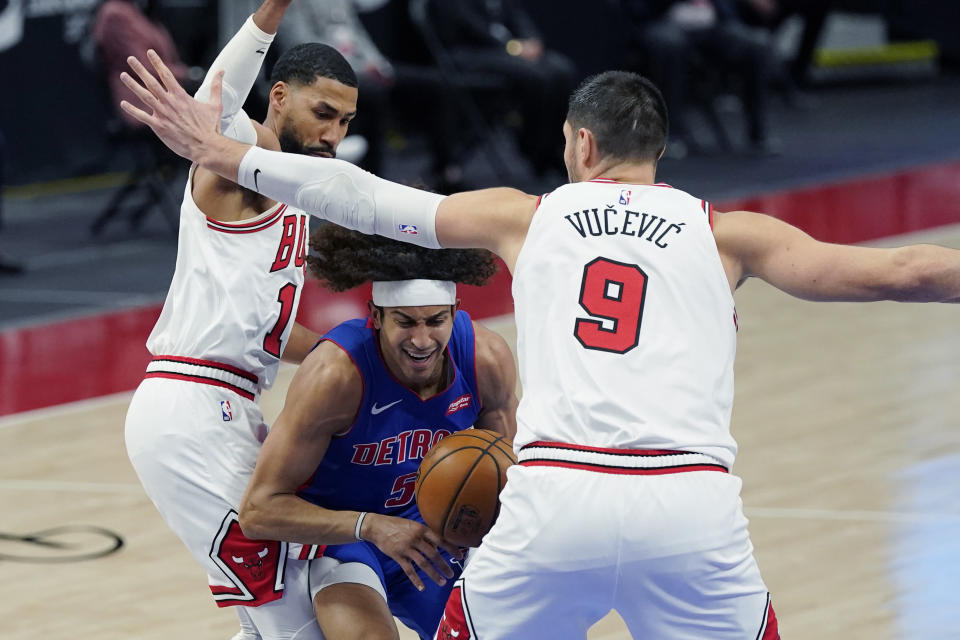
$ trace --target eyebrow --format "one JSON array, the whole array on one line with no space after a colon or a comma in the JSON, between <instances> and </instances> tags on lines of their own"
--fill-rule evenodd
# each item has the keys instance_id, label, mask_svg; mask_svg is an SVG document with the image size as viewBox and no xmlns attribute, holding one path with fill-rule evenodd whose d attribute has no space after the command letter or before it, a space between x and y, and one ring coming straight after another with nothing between
<instances>
[{"instance_id":1,"label":"eyebrow","mask_svg":"<svg viewBox=\"0 0 960 640\"><path fill-rule=\"evenodd\" d=\"M391 312L394 316L406 321L416 322L416 319L398 310L395 310ZM426 322L438 320L445 316L450 314L450 311L444 310L424 319Z\"/></svg>"},{"instance_id":2,"label":"eyebrow","mask_svg":"<svg viewBox=\"0 0 960 640\"><path fill-rule=\"evenodd\" d=\"M331 105L325 101L320 101L314 108L320 109L329 113L337 115L341 115L341 112L340 110ZM342 113L343 117L355 117L358 111L354 110L354 111L346 113Z\"/></svg>"}]
</instances>

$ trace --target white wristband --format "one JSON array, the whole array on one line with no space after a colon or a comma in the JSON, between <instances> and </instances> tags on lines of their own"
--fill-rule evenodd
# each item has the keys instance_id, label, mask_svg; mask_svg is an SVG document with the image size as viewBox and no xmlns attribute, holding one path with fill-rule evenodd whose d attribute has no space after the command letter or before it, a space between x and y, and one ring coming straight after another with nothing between
<instances>
[{"instance_id":1,"label":"white wristband","mask_svg":"<svg viewBox=\"0 0 960 640\"><path fill-rule=\"evenodd\" d=\"M436 212L444 196L387 181L344 161L271 151L257 147L251 147L240 162L237 181L243 187L288 204L344 227L368 234L377 234L397 240L430 248L441 248L436 236Z\"/></svg>"},{"instance_id":2,"label":"white wristband","mask_svg":"<svg viewBox=\"0 0 960 640\"><path fill-rule=\"evenodd\" d=\"M356 540L362 540L361 536L360 534L363 522L368 512L360 512L356 523L355 530L355 536Z\"/></svg>"}]
</instances>

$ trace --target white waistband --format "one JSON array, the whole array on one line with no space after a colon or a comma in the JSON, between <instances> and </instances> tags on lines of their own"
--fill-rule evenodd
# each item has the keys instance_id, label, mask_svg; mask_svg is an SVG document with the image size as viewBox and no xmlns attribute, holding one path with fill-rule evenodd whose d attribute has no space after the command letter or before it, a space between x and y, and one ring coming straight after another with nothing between
<instances>
[{"instance_id":1,"label":"white waistband","mask_svg":"<svg viewBox=\"0 0 960 640\"><path fill-rule=\"evenodd\" d=\"M211 361L198 360L171 356L156 356L148 365L146 370L148 374L167 374L189 378L196 382L213 384L221 382L250 396L257 396L260 390L257 377L238 368Z\"/></svg>"},{"instance_id":2,"label":"white waistband","mask_svg":"<svg viewBox=\"0 0 960 640\"><path fill-rule=\"evenodd\" d=\"M718 466L726 469L725 465L718 459L706 454L695 452L657 450L605 449L557 443L536 442L523 446L518 454L518 462L545 462L555 461L604 467L627 469L663 469L693 466Z\"/></svg>"}]
</instances>

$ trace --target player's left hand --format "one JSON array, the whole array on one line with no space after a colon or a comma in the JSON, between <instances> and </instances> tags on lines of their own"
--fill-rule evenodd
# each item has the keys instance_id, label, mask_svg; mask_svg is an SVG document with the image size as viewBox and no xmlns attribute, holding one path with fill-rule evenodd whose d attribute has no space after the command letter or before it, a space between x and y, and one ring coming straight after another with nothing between
<instances>
[{"instance_id":1,"label":"player's left hand","mask_svg":"<svg viewBox=\"0 0 960 640\"><path fill-rule=\"evenodd\" d=\"M454 572L437 549L443 549L455 557L462 557L458 548L445 541L437 534L421 523L409 519L370 513L364 521L361 538L372 543L401 566L407 576L417 589L423 591L424 585L417 572L417 567L438 584L442 586L454 576Z\"/></svg>"},{"instance_id":2,"label":"player's left hand","mask_svg":"<svg viewBox=\"0 0 960 640\"><path fill-rule=\"evenodd\" d=\"M143 84L139 83L126 72L121 74L121 80L137 97L151 113L122 100L120 107L127 113L150 127L159 138L178 155L196 162L208 144L218 136L220 123L223 72L218 73L211 84L210 103L199 102L189 95L178 82L175 76L152 49L146 53L156 73L156 77L134 56L127 57L127 62Z\"/></svg>"}]
</instances>

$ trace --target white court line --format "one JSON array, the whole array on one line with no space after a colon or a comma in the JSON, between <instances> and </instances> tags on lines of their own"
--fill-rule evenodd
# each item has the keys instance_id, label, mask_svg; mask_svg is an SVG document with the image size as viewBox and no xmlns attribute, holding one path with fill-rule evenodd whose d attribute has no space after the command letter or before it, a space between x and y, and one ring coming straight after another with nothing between
<instances>
[{"instance_id":1,"label":"white court line","mask_svg":"<svg viewBox=\"0 0 960 640\"><path fill-rule=\"evenodd\" d=\"M7 427L16 426L37 420L57 417L75 412L100 408L111 405L129 402L133 394L132 390L103 396L77 401L0 417L0 429Z\"/></svg>"}]
</instances>

